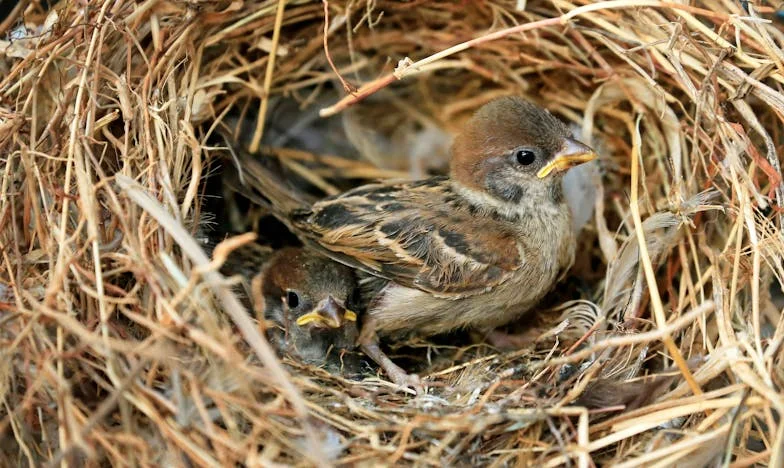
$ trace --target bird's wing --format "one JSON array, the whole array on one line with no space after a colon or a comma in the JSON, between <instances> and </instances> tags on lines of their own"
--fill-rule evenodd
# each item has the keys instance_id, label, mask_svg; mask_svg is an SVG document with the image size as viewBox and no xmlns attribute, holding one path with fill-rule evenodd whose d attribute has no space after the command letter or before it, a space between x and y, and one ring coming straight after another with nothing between
<instances>
[{"instance_id":1,"label":"bird's wing","mask_svg":"<svg viewBox=\"0 0 784 468\"><path fill-rule=\"evenodd\" d=\"M523 265L524 257L517 239L506 225L494 220L476 216L452 191L445 179L429 179L419 182L378 184L363 186L338 196L318 202L309 209L291 213L294 226L306 243L336 260L374 275L445 298L459 298L483 292L504 282Z\"/></svg>"}]
</instances>

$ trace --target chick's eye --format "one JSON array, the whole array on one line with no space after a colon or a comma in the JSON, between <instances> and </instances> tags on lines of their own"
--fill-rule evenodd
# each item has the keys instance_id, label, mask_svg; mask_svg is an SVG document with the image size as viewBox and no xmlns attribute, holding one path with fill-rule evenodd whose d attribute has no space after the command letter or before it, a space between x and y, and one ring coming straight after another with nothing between
<instances>
[{"instance_id":1,"label":"chick's eye","mask_svg":"<svg viewBox=\"0 0 784 468\"><path fill-rule=\"evenodd\" d=\"M289 308L294 309L298 307L300 302L300 298L298 294L296 292L292 291L287 291L286 301Z\"/></svg>"},{"instance_id":2,"label":"chick's eye","mask_svg":"<svg viewBox=\"0 0 784 468\"><path fill-rule=\"evenodd\" d=\"M527 166L531 164L535 161L536 157L535 153L531 150L527 149L518 149L515 153L516 162L522 165Z\"/></svg>"}]
</instances>

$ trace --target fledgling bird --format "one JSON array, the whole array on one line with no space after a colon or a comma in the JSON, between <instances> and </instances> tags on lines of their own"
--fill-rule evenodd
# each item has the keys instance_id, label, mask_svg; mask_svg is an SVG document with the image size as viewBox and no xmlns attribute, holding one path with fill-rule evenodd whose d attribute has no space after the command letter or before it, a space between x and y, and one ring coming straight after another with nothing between
<instances>
[{"instance_id":1,"label":"fledgling bird","mask_svg":"<svg viewBox=\"0 0 784 468\"><path fill-rule=\"evenodd\" d=\"M358 340L363 351L377 362L396 384L422 389L418 376L407 374L380 350L377 336L409 331L432 335L463 327L490 330L513 320L537 304L574 262L575 240L561 183L562 176L568 168L597 158L593 149L571 138L567 127L549 112L521 98L508 97L489 102L477 111L451 145L450 175L411 182L386 182L362 186L311 204L257 161L247 157L241 163L250 184L273 203L277 216L297 234L305 245L377 279L374 297L370 301Z\"/></svg>"},{"instance_id":2,"label":"fledgling bird","mask_svg":"<svg viewBox=\"0 0 784 468\"><path fill-rule=\"evenodd\" d=\"M306 363L334 368L340 357L339 352L355 348L358 335L357 316L351 309L357 287L356 277L352 269L318 254L299 247L286 247L276 250L257 243L250 243L235 249L228 257L221 271L228 275L241 275L246 281L246 289L256 275L261 274L260 285L263 305L257 306L257 310L263 310L264 318L273 324L267 331L267 335L278 352L286 353ZM249 298L255 296L248 291Z\"/></svg>"}]
</instances>

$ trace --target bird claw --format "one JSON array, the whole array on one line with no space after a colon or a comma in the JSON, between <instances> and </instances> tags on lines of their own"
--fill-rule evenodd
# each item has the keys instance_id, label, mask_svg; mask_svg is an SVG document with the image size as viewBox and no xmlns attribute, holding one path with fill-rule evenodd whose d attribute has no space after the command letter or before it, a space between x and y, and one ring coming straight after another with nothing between
<instances>
[{"instance_id":1,"label":"bird claw","mask_svg":"<svg viewBox=\"0 0 784 468\"><path fill-rule=\"evenodd\" d=\"M386 370L391 381L403 389L411 389L418 395L425 394L424 387L420 378L417 374L409 374L399 368L394 370Z\"/></svg>"}]
</instances>

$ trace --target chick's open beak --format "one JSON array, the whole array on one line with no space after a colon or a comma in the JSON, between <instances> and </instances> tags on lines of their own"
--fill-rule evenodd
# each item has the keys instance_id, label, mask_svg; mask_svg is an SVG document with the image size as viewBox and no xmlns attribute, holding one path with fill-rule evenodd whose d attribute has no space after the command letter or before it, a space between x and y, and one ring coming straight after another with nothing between
<instances>
[{"instance_id":1,"label":"chick's open beak","mask_svg":"<svg viewBox=\"0 0 784 468\"><path fill-rule=\"evenodd\" d=\"M320 301L312 311L299 317L296 321L297 326L303 326L310 324L318 328L332 328L336 329L342 327L345 322L350 321L355 322L357 318L355 313L347 309L341 305L331 296L326 299Z\"/></svg>"},{"instance_id":2,"label":"chick's open beak","mask_svg":"<svg viewBox=\"0 0 784 468\"><path fill-rule=\"evenodd\" d=\"M571 138L567 138L564 145L560 151L556 153L552 160L537 172L537 178L544 178L552 172L559 172L564 171L574 166L596 159L598 156L591 147Z\"/></svg>"}]
</instances>

